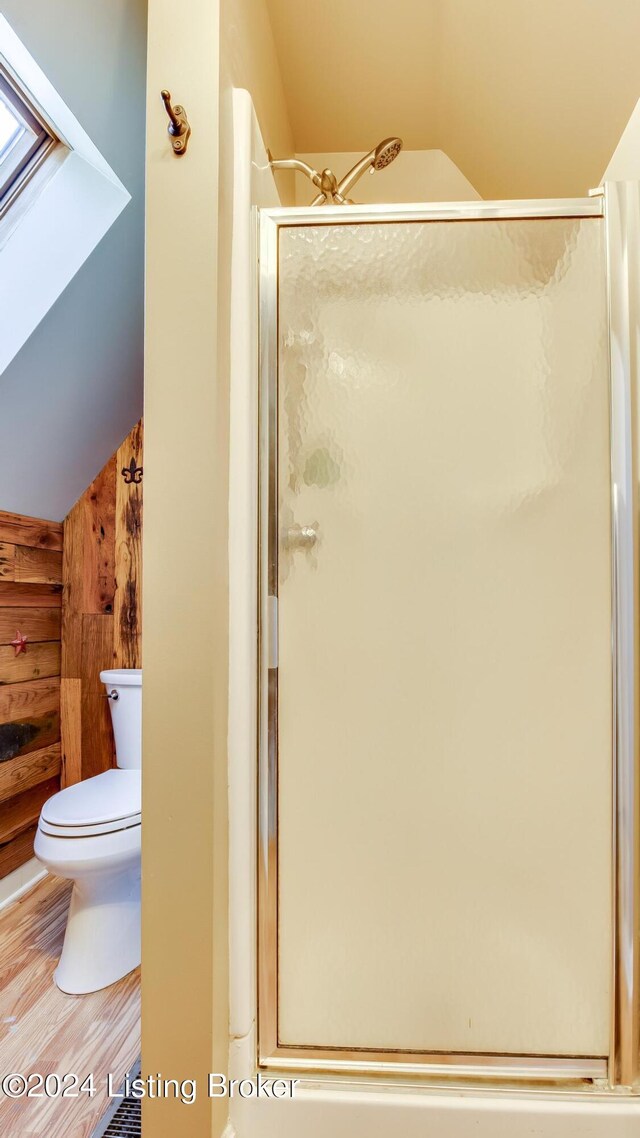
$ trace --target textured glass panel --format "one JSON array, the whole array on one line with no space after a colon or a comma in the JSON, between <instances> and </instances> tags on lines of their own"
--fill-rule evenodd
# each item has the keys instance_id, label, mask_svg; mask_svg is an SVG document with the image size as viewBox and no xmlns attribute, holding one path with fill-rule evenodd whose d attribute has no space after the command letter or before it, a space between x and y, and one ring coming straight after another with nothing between
<instances>
[{"instance_id":1,"label":"textured glass panel","mask_svg":"<svg viewBox=\"0 0 640 1138\"><path fill-rule=\"evenodd\" d=\"M279 1036L283 1043L322 1046L605 1056L609 1031L612 717L608 381L603 226L597 218L294 227L280 232L279 490L280 578L279 761Z\"/></svg>"}]
</instances>

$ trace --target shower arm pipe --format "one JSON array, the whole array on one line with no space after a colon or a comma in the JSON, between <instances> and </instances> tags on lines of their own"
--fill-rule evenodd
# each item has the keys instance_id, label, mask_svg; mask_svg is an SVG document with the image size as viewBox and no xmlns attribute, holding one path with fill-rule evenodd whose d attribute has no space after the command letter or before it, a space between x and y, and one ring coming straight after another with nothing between
<instances>
[{"instance_id":1,"label":"shower arm pipe","mask_svg":"<svg viewBox=\"0 0 640 1138\"><path fill-rule=\"evenodd\" d=\"M305 174L311 181L321 191L316 200L318 204L325 201L341 204L345 204L345 199L336 183L335 176L329 171L325 171L321 174L311 166L300 159L294 158L276 160L269 155L269 160L272 170L293 170Z\"/></svg>"},{"instance_id":2,"label":"shower arm pipe","mask_svg":"<svg viewBox=\"0 0 640 1138\"><path fill-rule=\"evenodd\" d=\"M318 188L321 184L321 178L319 173L308 164L296 158L282 159L277 160L270 157L270 164L273 170L293 170L304 173Z\"/></svg>"}]
</instances>

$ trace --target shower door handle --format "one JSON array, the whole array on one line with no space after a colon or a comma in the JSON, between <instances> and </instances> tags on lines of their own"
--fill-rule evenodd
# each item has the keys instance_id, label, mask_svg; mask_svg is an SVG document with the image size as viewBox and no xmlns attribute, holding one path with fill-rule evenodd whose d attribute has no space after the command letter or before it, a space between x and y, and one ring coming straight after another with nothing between
<instances>
[{"instance_id":1,"label":"shower door handle","mask_svg":"<svg viewBox=\"0 0 640 1138\"><path fill-rule=\"evenodd\" d=\"M285 534L285 545L288 550L293 551L297 550L308 551L314 547L318 539L318 534L316 525L302 525L294 524L286 529Z\"/></svg>"}]
</instances>

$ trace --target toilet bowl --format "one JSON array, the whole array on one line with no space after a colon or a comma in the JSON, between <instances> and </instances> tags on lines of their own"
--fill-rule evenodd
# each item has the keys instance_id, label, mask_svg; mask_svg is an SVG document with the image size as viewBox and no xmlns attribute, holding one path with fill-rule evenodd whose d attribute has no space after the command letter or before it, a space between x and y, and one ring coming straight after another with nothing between
<instances>
[{"instance_id":1,"label":"toilet bowl","mask_svg":"<svg viewBox=\"0 0 640 1138\"><path fill-rule=\"evenodd\" d=\"M57 986L66 993L82 994L102 989L126 975L140 963L141 753L141 671L124 669L100 672L110 704L115 741L117 767L59 791L42 806L33 853L50 872L74 882L62 952L54 977Z\"/></svg>"}]
</instances>

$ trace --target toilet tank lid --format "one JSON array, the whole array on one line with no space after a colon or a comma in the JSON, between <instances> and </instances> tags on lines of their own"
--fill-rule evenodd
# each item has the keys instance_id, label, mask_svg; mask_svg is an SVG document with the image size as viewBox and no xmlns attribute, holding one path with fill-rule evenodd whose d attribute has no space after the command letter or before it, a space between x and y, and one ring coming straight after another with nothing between
<instances>
[{"instance_id":1,"label":"toilet tank lid","mask_svg":"<svg viewBox=\"0 0 640 1138\"><path fill-rule=\"evenodd\" d=\"M141 686L142 682L142 669L112 669L100 671L100 679L102 683L117 686Z\"/></svg>"},{"instance_id":2,"label":"toilet tank lid","mask_svg":"<svg viewBox=\"0 0 640 1138\"><path fill-rule=\"evenodd\" d=\"M43 806L41 814L43 820L53 825L66 826L74 825L85 826L131 818L141 813L141 770L113 769L65 788L52 796Z\"/></svg>"}]
</instances>

